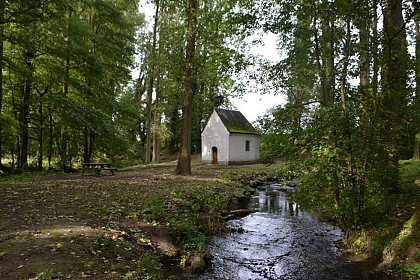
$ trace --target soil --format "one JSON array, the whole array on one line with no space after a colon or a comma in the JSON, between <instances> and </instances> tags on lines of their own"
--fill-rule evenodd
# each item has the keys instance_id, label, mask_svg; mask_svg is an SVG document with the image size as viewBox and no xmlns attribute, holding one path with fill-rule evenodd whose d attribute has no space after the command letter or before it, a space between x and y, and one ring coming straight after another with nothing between
<instances>
[{"instance_id":1,"label":"soil","mask_svg":"<svg viewBox=\"0 0 420 280\"><path fill-rule=\"evenodd\" d=\"M199 171L193 171L200 176L185 177L172 175L175 167L172 163L146 167L139 167L128 170L117 170L114 176L104 174L100 177L93 174L61 174L17 179L12 176L0 179L0 279L143 279L147 277L153 278L153 270L158 273L165 258L170 259L176 258L178 248L173 236L169 234L164 225L158 223L148 222L141 218L142 208L147 203L141 199L147 194L168 195L172 186L193 182L205 182L216 180L217 170L199 167Z\"/></svg>"}]
</instances>

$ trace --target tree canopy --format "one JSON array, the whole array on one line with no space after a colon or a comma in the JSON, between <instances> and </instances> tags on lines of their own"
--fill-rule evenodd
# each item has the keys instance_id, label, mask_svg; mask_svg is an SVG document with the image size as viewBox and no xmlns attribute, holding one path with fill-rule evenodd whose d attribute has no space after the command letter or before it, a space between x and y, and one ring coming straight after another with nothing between
<instances>
[{"instance_id":1,"label":"tree canopy","mask_svg":"<svg viewBox=\"0 0 420 280\"><path fill-rule=\"evenodd\" d=\"M145 6L125 0L78 1L70 0L33 1L2 2L0 17L1 86L0 91L0 152L2 169L57 168L69 171L80 162L88 162L95 158L114 160L118 158L144 162L156 161L179 154L177 174L190 174L191 155L200 152L200 134L213 108L215 96L221 92L225 94L237 88L232 77L236 73L246 70L252 59L246 56L244 39L258 29L277 37L282 59L275 64L267 62L259 67L264 79L279 94L286 95L287 103L273 109L259 121L264 137L262 154L267 161L275 155L291 156L304 155L308 162L314 161L328 169L335 165L348 172L340 179L340 171L331 170L331 189L337 206L347 187L363 194L371 182L393 192L398 189L398 160L418 156L419 111L418 106L419 49L418 4L399 1L309 1L289 0L258 3L243 0L223 1L192 1L179 5L171 1L159 0L148 2L154 13L147 28L142 11ZM326 169L314 168L325 176ZM343 187L337 187L337 180L343 180ZM249 71L248 76L255 77L259 75ZM131 79L133 69L137 76ZM382 171L388 176L378 176Z\"/></svg>"}]
</instances>

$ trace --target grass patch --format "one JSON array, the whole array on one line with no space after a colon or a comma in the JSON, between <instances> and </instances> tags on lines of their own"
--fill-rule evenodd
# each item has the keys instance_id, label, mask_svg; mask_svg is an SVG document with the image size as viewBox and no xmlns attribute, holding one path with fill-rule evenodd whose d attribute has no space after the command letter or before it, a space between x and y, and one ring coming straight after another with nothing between
<instances>
[{"instance_id":1,"label":"grass patch","mask_svg":"<svg viewBox=\"0 0 420 280\"><path fill-rule=\"evenodd\" d=\"M60 272L53 268L47 268L46 270L38 274L35 278L31 278L31 279L36 280L49 280L60 279L64 279L63 275Z\"/></svg>"}]
</instances>

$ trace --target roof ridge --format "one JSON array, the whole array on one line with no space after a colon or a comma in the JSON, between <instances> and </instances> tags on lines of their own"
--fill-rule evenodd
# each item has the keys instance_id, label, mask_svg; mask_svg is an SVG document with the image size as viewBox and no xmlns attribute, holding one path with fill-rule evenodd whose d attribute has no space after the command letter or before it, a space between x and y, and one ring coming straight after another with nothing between
<instances>
[{"instance_id":1,"label":"roof ridge","mask_svg":"<svg viewBox=\"0 0 420 280\"><path fill-rule=\"evenodd\" d=\"M240 111L227 109L218 108L214 108L217 114L222 121L225 126L230 133L236 133L249 134L260 135L260 132L256 129L253 126Z\"/></svg>"}]
</instances>

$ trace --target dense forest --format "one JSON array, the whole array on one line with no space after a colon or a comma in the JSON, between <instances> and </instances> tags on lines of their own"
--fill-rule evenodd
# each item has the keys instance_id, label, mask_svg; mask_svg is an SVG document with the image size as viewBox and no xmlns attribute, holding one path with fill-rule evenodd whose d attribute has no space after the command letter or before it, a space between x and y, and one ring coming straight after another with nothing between
<instances>
[{"instance_id":1,"label":"dense forest","mask_svg":"<svg viewBox=\"0 0 420 280\"><path fill-rule=\"evenodd\" d=\"M369 179L364 177L373 169L388 174L389 178L383 178L388 186L398 178L397 163L399 159L419 158L419 106L417 82L420 78L417 3L406 1L268 1L261 4L243 0L227 1L187 1L183 4L160 0L148 3L154 10L152 20L146 25L143 12L144 4L125 0L111 1L31 0L2 3L0 19L1 25L0 153L2 170L50 169L55 168L70 171L81 162L88 162L96 157L110 160L127 159L137 162L161 161L160 156L179 155L180 168L188 174L190 153L200 153L200 133L213 107L214 97L221 92L227 97L249 91L245 82L235 81L234 75L241 72L287 97L287 103L272 110L257 123L264 135L262 152L263 160L269 161L281 156L312 155L314 159L328 159L331 164L351 171L351 179L363 190ZM278 37L278 50L283 60L275 63L260 61L246 54L245 38L258 30Z\"/></svg>"},{"instance_id":2,"label":"dense forest","mask_svg":"<svg viewBox=\"0 0 420 280\"><path fill-rule=\"evenodd\" d=\"M188 170L190 154L199 152L203 125L213 108L213 101L217 91L231 87L231 74L245 61L240 51L244 34L241 26L233 12L239 3L220 1L196 4L194 0L184 5L163 1L154 3L154 19L146 26L141 4L126 0L80 1L53 0L49 1L35 0L1 2L1 78L0 104L1 120L0 133L1 169L5 172L33 169L59 169L70 172L81 162L88 162L95 158L110 160L129 159L132 163L159 161L161 155L170 156L188 152L184 166ZM183 119L187 121L186 130L182 128ZM132 78L130 73L136 73L137 77Z\"/></svg>"}]
</instances>

